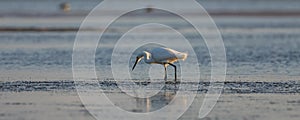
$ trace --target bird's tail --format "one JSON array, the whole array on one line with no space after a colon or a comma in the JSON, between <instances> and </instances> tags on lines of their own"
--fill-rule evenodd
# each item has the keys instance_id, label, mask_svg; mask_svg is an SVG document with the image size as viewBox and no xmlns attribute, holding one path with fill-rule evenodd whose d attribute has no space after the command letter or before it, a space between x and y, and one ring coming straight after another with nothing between
<instances>
[{"instance_id":1,"label":"bird's tail","mask_svg":"<svg viewBox=\"0 0 300 120\"><path fill-rule=\"evenodd\" d=\"M187 58L188 54L186 53L181 53L177 55L177 58L181 60L185 60Z\"/></svg>"}]
</instances>

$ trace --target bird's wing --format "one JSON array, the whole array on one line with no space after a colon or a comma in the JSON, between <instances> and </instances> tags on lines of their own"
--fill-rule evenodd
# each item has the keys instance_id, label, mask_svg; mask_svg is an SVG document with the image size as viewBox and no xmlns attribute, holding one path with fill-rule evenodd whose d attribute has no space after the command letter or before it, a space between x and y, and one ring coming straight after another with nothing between
<instances>
[{"instance_id":1,"label":"bird's wing","mask_svg":"<svg viewBox=\"0 0 300 120\"><path fill-rule=\"evenodd\" d=\"M171 63L177 61L179 59L183 60L186 59L187 55L186 53L182 53L172 49L168 48L164 48L158 47L160 48L155 48L151 50L151 55L152 59L153 59L157 62L169 62Z\"/></svg>"}]
</instances>

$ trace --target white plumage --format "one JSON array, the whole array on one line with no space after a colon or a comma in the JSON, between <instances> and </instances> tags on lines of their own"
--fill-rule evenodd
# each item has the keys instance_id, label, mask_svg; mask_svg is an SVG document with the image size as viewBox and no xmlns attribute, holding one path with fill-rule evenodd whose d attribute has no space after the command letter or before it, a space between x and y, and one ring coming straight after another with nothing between
<instances>
[{"instance_id":1,"label":"white plumage","mask_svg":"<svg viewBox=\"0 0 300 120\"><path fill-rule=\"evenodd\" d=\"M148 52L149 51L144 51L140 53L137 55L135 63L132 69L133 70L138 62L143 58L144 58L145 63L150 64L160 64L164 65L165 71L165 81L167 78L167 72L166 67L169 65L173 66L175 70L175 82L177 79L176 71L176 67L173 63L179 60L184 60L186 59L188 54L186 53L179 52L170 48L160 47L156 47L158 48L153 48L152 50Z\"/></svg>"},{"instance_id":2,"label":"white plumage","mask_svg":"<svg viewBox=\"0 0 300 120\"><path fill-rule=\"evenodd\" d=\"M173 63L177 61L178 60L185 60L187 56L187 54L186 53L182 53L172 49L168 48L164 48L158 47L160 48L155 48L152 50L150 52L152 59L157 62L164 62Z\"/></svg>"}]
</instances>

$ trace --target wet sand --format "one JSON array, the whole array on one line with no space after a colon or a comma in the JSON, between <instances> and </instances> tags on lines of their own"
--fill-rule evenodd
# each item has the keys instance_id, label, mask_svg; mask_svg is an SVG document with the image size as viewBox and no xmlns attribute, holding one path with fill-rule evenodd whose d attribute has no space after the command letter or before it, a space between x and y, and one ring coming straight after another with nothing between
<instances>
[{"instance_id":1,"label":"wet sand","mask_svg":"<svg viewBox=\"0 0 300 120\"><path fill-rule=\"evenodd\" d=\"M92 120L94 119L84 107L77 96L76 92L58 91L52 91L48 92L44 91L40 91L36 92L0 92L1 99L0 104L0 113L1 119L27 120L40 119L51 120L49 119L80 120ZM217 120L221 119L228 120L263 120L261 119L268 120L270 119L277 120L287 119L292 120L298 120L300 116L298 113L300 109L300 104L299 93L294 94L223 94L220 98L214 109L212 111L204 120ZM184 114L180 119L185 120L196 119L198 109L195 107L200 105L193 105L193 107ZM119 102L122 103L124 99L119 99ZM102 107L94 105L96 107Z\"/></svg>"},{"instance_id":2,"label":"wet sand","mask_svg":"<svg viewBox=\"0 0 300 120\"><path fill-rule=\"evenodd\" d=\"M75 81L22 81L4 82L0 82L0 92L29 92L52 91L76 91L76 87L85 87L94 90L101 88L103 90L111 90L118 89L118 85L122 85L123 88L130 90L132 86L127 81L117 83L111 80L109 81L101 81L93 83L86 84L88 83L81 81L73 82ZM216 82L219 83L224 83L222 94L232 94L236 93L241 94L266 93L275 93L273 94L282 93L287 93L285 94L294 93L300 93L300 85L299 81L274 82L264 82L260 81L254 82L245 82L229 81L224 82ZM196 91L199 93L206 93L208 90L209 85L210 87L210 82L198 82L200 83L192 82L179 82L167 81L166 83L162 82L152 82L152 86L154 88L148 88L151 90L159 90L159 86L165 84L165 86L163 89L167 90ZM145 81L136 81L135 84L142 86L146 86L151 82ZM201 86L196 89L190 89L196 85ZM176 88L180 85L182 88L180 89Z\"/></svg>"}]
</instances>

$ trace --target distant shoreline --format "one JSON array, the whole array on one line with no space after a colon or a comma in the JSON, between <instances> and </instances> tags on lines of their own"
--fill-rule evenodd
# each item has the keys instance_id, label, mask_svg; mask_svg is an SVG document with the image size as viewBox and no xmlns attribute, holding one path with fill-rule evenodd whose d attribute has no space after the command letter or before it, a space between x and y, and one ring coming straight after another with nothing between
<instances>
[{"instance_id":1,"label":"distant shoreline","mask_svg":"<svg viewBox=\"0 0 300 120\"><path fill-rule=\"evenodd\" d=\"M5 27L1 28L0 26L0 32L74 32L79 30L80 29L75 27L74 29L73 27L67 28L57 28L41 27ZM88 29L82 29L80 30L87 31L98 31L101 29L90 29L86 28Z\"/></svg>"},{"instance_id":2,"label":"distant shoreline","mask_svg":"<svg viewBox=\"0 0 300 120\"><path fill-rule=\"evenodd\" d=\"M208 10L207 12L212 16L300 16L300 11L225 11L220 11ZM77 12L63 13L59 12L55 13L0 13L0 20L1 18L10 17L37 17L41 18L46 17L68 17L75 16L80 17L80 16L84 17L84 16L88 15L89 12L87 11L83 12ZM166 14L163 14L159 12L155 12L155 11L152 13L146 13L142 15L149 16L147 15L162 16L166 16L167 18ZM118 12L119 11L106 11L107 15L112 15ZM200 14L198 13L193 11L186 14L193 15ZM132 16L137 16L133 14L132 14Z\"/></svg>"},{"instance_id":3,"label":"distant shoreline","mask_svg":"<svg viewBox=\"0 0 300 120\"><path fill-rule=\"evenodd\" d=\"M0 32L76 32L79 30L79 26L78 26L82 20L88 13L86 12L78 13L80 12L76 12L72 13L63 13L33 14L25 14L27 13L21 14L22 13L14 14L1 14L0 12L0 20L2 19L7 23L1 23L4 25L0 25ZM263 17L276 17L280 18L289 17L300 17L300 11L281 11L283 12L277 11L251 11L253 12L245 11L239 11L235 12L231 11L209 11L209 15L213 17ZM76 24L78 25L72 26L51 26L53 27L47 26L14 26L9 24L14 24L14 23L10 21L16 21L15 18L18 21L23 22L23 19L26 20L25 23L31 23L31 21L36 19L39 21L43 21L39 24L48 24L49 22L53 23L54 20L55 24L64 21L65 24L67 19L70 23ZM151 13L145 13L131 14L127 17L133 18L131 17L142 17L140 18L147 17L160 17L164 20L164 16L168 21L170 18L171 14L169 14L158 12L153 12ZM96 28L91 27L87 28L81 28L82 31L103 31L103 28ZM117 11L108 11L106 15L109 17L115 13ZM188 15L197 15L200 13L193 12L189 12ZM97 20L101 20L100 16Z\"/></svg>"}]
</instances>

